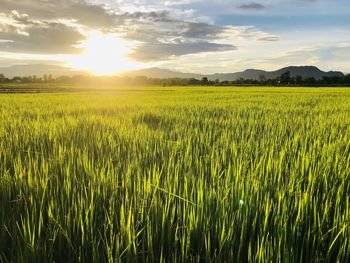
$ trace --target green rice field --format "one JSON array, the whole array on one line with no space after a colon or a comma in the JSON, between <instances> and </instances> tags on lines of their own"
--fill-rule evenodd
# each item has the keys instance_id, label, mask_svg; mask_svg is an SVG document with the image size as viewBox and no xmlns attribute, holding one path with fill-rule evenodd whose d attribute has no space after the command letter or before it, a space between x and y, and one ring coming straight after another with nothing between
<instances>
[{"instance_id":1,"label":"green rice field","mask_svg":"<svg viewBox=\"0 0 350 263\"><path fill-rule=\"evenodd\" d=\"M61 89L56 92L33 94L0 94L0 262L350 262L350 88L223 87L128 87L130 88L70 92Z\"/></svg>"}]
</instances>

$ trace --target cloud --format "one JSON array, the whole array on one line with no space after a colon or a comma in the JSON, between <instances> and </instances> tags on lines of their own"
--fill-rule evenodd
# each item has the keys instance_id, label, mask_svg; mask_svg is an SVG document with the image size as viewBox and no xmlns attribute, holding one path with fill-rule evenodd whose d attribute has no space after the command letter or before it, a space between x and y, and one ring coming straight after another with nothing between
<instances>
[{"instance_id":1,"label":"cloud","mask_svg":"<svg viewBox=\"0 0 350 263\"><path fill-rule=\"evenodd\" d=\"M5 40L0 43L0 47L2 51L21 52L25 52L43 54L53 54L76 53L80 51L79 49L74 46L80 41L84 40L86 38L75 28L62 23L32 20L28 15L20 13L16 11L13 11L8 15L1 13L2 21L0 24L0 39Z\"/></svg>"},{"instance_id":2,"label":"cloud","mask_svg":"<svg viewBox=\"0 0 350 263\"><path fill-rule=\"evenodd\" d=\"M271 42L278 41L279 39L279 37L273 36L266 36L268 37L263 37L258 39L258 41Z\"/></svg>"},{"instance_id":3,"label":"cloud","mask_svg":"<svg viewBox=\"0 0 350 263\"><path fill-rule=\"evenodd\" d=\"M81 50L73 46L85 38L79 32L72 28L66 26L62 24L54 23L49 24L45 24L45 26L39 27L33 27L27 30L28 35L19 34L15 33L0 33L0 37L4 39L11 40L7 42L0 44L2 51L6 51L30 53L47 54L68 54L77 53Z\"/></svg>"},{"instance_id":4,"label":"cloud","mask_svg":"<svg viewBox=\"0 0 350 263\"><path fill-rule=\"evenodd\" d=\"M235 45L219 43L222 38L221 34L226 31L225 27L216 26L201 22L185 21L173 17L166 11L138 12L131 13L127 12L118 14L106 11L101 12L101 8L80 3L75 3L68 6L74 7L79 4L81 8L76 14L80 22L86 18L90 23L99 17L105 15L106 19L101 25L101 30L105 30L112 33L120 33L125 38L140 42L131 57L135 59L145 61L161 60L176 56L180 56L193 53L221 51L231 50L235 49ZM51 20L38 17L38 13L34 18L18 11L12 11L10 15L4 16L8 23L3 23L0 38L8 41L0 43L0 47L5 51L50 54L78 53L80 51L75 45L85 38L79 31L77 27L72 26L61 21L64 18L73 18L73 16L68 16L67 12L60 14L64 16L59 19ZM47 5L52 2L50 0L43 2L43 5ZM31 2L30 0L24 0L25 4ZM115 18L112 20L107 20L111 17ZM40 16L44 16L40 11Z\"/></svg>"},{"instance_id":5,"label":"cloud","mask_svg":"<svg viewBox=\"0 0 350 263\"><path fill-rule=\"evenodd\" d=\"M213 52L233 50L236 48L232 45L212 43L204 41L200 41L198 42L190 42L168 43L163 43L159 42L153 43L146 43L138 47L135 51L131 56L131 58L142 61L154 61L165 60L169 59L173 57L191 54L206 52Z\"/></svg>"},{"instance_id":6,"label":"cloud","mask_svg":"<svg viewBox=\"0 0 350 263\"><path fill-rule=\"evenodd\" d=\"M253 3L243 4L239 6L238 7L238 8L242 9L253 10L251 9L256 10L261 10L266 8L265 6L259 3L251 2Z\"/></svg>"},{"instance_id":7,"label":"cloud","mask_svg":"<svg viewBox=\"0 0 350 263\"><path fill-rule=\"evenodd\" d=\"M75 20L80 24L92 27L108 27L118 21L118 16L106 7L102 5L87 3L86 1L72 0L24 0L20 1L14 0L0 0L0 12L5 12L7 13L13 10L16 10L20 13L28 14L38 19L48 20L59 19L70 19Z\"/></svg>"},{"instance_id":8,"label":"cloud","mask_svg":"<svg viewBox=\"0 0 350 263\"><path fill-rule=\"evenodd\" d=\"M29 25L37 25L41 23L38 21L31 20L27 14L20 14L18 11L14 10L13 10L10 15L9 18L13 20L14 22L18 24Z\"/></svg>"},{"instance_id":9,"label":"cloud","mask_svg":"<svg viewBox=\"0 0 350 263\"><path fill-rule=\"evenodd\" d=\"M133 19L124 23L126 24L125 37L129 39L136 40L144 42L156 40L159 40L163 42L172 42L175 40L183 39L192 40L218 40L221 38L221 34L224 33L228 28L221 26L210 25L205 23L193 22L184 21L172 18L168 16L165 16L160 19L154 20L148 20L144 19L140 20L135 20Z\"/></svg>"},{"instance_id":10,"label":"cloud","mask_svg":"<svg viewBox=\"0 0 350 263\"><path fill-rule=\"evenodd\" d=\"M136 60L145 61L155 61L164 60L178 56L207 52L219 52L236 49L235 45L228 43L221 43L226 37L224 33L232 30L228 27L211 25L203 22L184 21L170 16L168 12L136 12L138 13L128 15L124 22L126 29L123 36L127 39L140 42L130 57Z\"/></svg>"},{"instance_id":11,"label":"cloud","mask_svg":"<svg viewBox=\"0 0 350 263\"><path fill-rule=\"evenodd\" d=\"M185 37L194 38L199 38L210 39L217 38L219 34L223 33L225 30L225 28L204 23L189 22L184 24L183 31L182 30L184 38Z\"/></svg>"},{"instance_id":12,"label":"cloud","mask_svg":"<svg viewBox=\"0 0 350 263\"><path fill-rule=\"evenodd\" d=\"M139 45L131 56L134 59L145 61L152 61L163 60L177 56L207 52L220 52L237 50L241 43L248 41L254 42L260 41L270 42L280 40L277 36L264 32L252 26L220 26L203 23L178 20L169 18L157 22L147 23L138 23L133 20L133 26L128 27L128 31L123 36L128 39L138 41Z\"/></svg>"},{"instance_id":13,"label":"cloud","mask_svg":"<svg viewBox=\"0 0 350 263\"><path fill-rule=\"evenodd\" d=\"M134 41L138 43L130 57L142 61L159 61L190 54L196 54L206 52L212 53L236 50L238 45L236 41L242 43L242 39L266 41L277 41L278 39L270 34L262 32L253 26L242 27L227 25L216 25L189 17L184 17L184 13L194 15L195 11L191 12L186 9L180 12L177 4L200 4L204 2L193 0L186 0L179 3L175 1L167 1L167 5L154 0L144 0L130 1L135 5L139 3L140 8L135 10L122 8L121 4L127 1L114 1L108 4L97 4L104 1L89 2L82 0L23 0L19 1L11 0L0 0L0 39L5 40L0 43L0 49L9 52L44 54L78 54L81 50L77 48L77 44L84 39L84 34L91 30L98 30L107 33L117 33L124 39ZM243 9L261 9L263 5L253 2L239 7ZM146 4L160 8L141 9ZM8 14L1 21L1 12Z\"/></svg>"}]
</instances>

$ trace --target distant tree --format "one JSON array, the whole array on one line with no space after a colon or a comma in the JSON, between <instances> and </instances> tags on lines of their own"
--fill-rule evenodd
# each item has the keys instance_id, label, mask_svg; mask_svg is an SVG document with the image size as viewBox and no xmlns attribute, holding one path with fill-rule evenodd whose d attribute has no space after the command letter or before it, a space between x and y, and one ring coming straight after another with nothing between
<instances>
[{"instance_id":1,"label":"distant tree","mask_svg":"<svg viewBox=\"0 0 350 263\"><path fill-rule=\"evenodd\" d=\"M313 77L308 77L304 79L303 84L314 85L316 83L316 79Z\"/></svg>"},{"instance_id":2,"label":"distant tree","mask_svg":"<svg viewBox=\"0 0 350 263\"><path fill-rule=\"evenodd\" d=\"M201 81L197 79L193 78L190 78L188 81L188 85L200 85L201 83Z\"/></svg>"},{"instance_id":3,"label":"distant tree","mask_svg":"<svg viewBox=\"0 0 350 263\"><path fill-rule=\"evenodd\" d=\"M281 75L280 78L280 83L283 84L290 84L291 80L290 71L287 71Z\"/></svg>"},{"instance_id":4,"label":"distant tree","mask_svg":"<svg viewBox=\"0 0 350 263\"><path fill-rule=\"evenodd\" d=\"M263 75L259 75L258 80L259 78L259 83L261 84L265 84L266 80L266 79L265 75L261 74Z\"/></svg>"},{"instance_id":5,"label":"distant tree","mask_svg":"<svg viewBox=\"0 0 350 263\"><path fill-rule=\"evenodd\" d=\"M298 75L295 77L295 83L298 84L302 84L303 80L302 76Z\"/></svg>"},{"instance_id":6,"label":"distant tree","mask_svg":"<svg viewBox=\"0 0 350 263\"><path fill-rule=\"evenodd\" d=\"M0 83L4 83L6 78L5 77L3 74L0 74Z\"/></svg>"},{"instance_id":7,"label":"distant tree","mask_svg":"<svg viewBox=\"0 0 350 263\"><path fill-rule=\"evenodd\" d=\"M209 81L207 77L203 77L201 81L201 84L204 85L208 85L209 83Z\"/></svg>"},{"instance_id":8,"label":"distant tree","mask_svg":"<svg viewBox=\"0 0 350 263\"><path fill-rule=\"evenodd\" d=\"M12 78L13 82L17 83L21 83L22 82L22 78L20 76L16 76Z\"/></svg>"},{"instance_id":9,"label":"distant tree","mask_svg":"<svg viewBox=\"0 0 350 263\"><path fill-rule=\"evenodd\" d=\"M350 85L350 74L346 74L348 75L344 76L344 84L349 85Z\"/></svg>"},{"instance_id":10,"label":"distant tree","mask_svg":"<svg viewBox=\"0 0 350 263\"><path fill-rule=\"evenodd\" d=\"M241 77L237 80L237 84L243 84L245 80Z\"/></svg>"}]
</instances>

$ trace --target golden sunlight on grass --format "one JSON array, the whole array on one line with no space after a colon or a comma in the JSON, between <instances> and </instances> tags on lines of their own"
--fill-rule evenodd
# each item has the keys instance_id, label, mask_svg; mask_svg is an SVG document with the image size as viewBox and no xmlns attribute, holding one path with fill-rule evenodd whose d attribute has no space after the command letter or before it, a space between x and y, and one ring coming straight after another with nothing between
<instances>
[{"instance_id":1,"label":"golden sunlight on grass","mask_svg":"<svg viewBox=\"0 0 350 263\"><path fill-rule=\"evenodd\" d=\"M111 75L123 72L123 71L139 69L143 67L144 64L128 60L128 54L131 53L134 46L133 43L127 41L119 37L115 34L104 34L94 31L96 32L91 32L87 35L87 39L80 43L78 46L84 49L83 53L77 56L72 57L68 63L69 66L78 70L83 70L98 75Z\"/></svg>"}]
</instances>

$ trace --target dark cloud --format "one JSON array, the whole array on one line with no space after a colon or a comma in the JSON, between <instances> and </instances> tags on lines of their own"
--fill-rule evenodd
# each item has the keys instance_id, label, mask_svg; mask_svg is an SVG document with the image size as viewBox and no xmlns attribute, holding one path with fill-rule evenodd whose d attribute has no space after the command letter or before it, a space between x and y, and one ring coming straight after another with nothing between
<instances>
[{"instance_id":1,"label":"dark cloud","mask_svg":"<svg viewBox=\"0 0 350 263\"><path fill-rule=\"evenodd\" d=\"M279 40L279 38L275 36L266 36L268 37L263 37L258 39L258 41L270 42L274 42Z\"/></svg>"},{"instance_id":2,"label":"dark cloud","mask_svg":"<svg viewBox=\"0 0 350 263\"><path fill-rule=\"evenodd\" d=\"M65 9L66 12L65 17L70 18L77 19L78 22L85 25L95 27L109 27L122 21L119 16L107 10L103 6L97 5L88 4L84 2L75 3L69 6L69 8Z\"/></svg>"},{"instance_id":3,"label":"dark cloud","mask_svg":"<svg viewBox=\"0 0 350 263\"><path fill-rule=\"evenodd\" d=\"M125 33L125 38L142 42L134 51L130 58L142 61L153 61L169 59L171 57L204 52L218 52L237 49L234 45L222 44L216 43L225 37L221 35L226 32L228 28L219 26L211 25L205 23L184 21L173 18L166 12L156 13L137 13L129 16L138 19L125 22L127 29Z\"/></svg>"},{"instance_id":4,"label":"dark cloud","mask_svg":"<svg viewBox=\"0 0 350 263\"><path fill-rule=\"evenodd\" d=\"M180 38L196 40L210 40L222 38L219 36L226 31L226 28L207 24L203 23L193 22L189 22L178 20L172 19L168 17L159 21L152 21L151 23L147 23L144 21L140 21L132 20L130 24L128 23L125 33L125 37L132 40L145 41L152 41L152 40L165 38L170 39L178 39Z\"/></svg>"},{"instance_id":5,"label":"dark cloud","mask_svg":"<svg viewBox=\"0 0 350 263\"><path fill-rule=\"evenodd\" d=\"M141 21L146 22L144 21L153 22L171 22L175 19L170 18L169 13L168 11L152 11L150 12L137 12L131 13L127 12L120 15L118 16L121 18L127 20L136 20L140 22Z\"/></svg>"},{"instance_id":6,"label":"dark cloud","mask_svg":"<svg viewBox=\"0 0 350 263\"><path fill-rule=\"evenodd\" d=\"M223 33L225 30L225 28L207 24L203 23L188 22L190 23L184 23L183 36L186 37L193 38L210 39L217 38L219 34Z\"/></svg>"},{"instance_id":7,"label":"dark cloud","mask_svg":"<svg viewBox=\"0 0 350 263\"><path fill-rule=\"evenodd\" d=\"M256 10L261 10L267 8L264 5L257 3L254 2L252 3L245 4L238 6L238 8L243 9L247 9L247 10L251 9Z\"/></svg>"},{"instance_id":8,"label":"dark cloud","mask_svg":"<svg viewBox=\"0 0 350 263\"><path fill-rule=\"evenodd\" d=\"M85 38L77 29L61 23L33 20L27 15L21 14L14 10L7 18L11 19L9 24L0 24L0 39L9 40L5 42L0 42L0 47L2 51L20 52L44 54L51 54L76 53L80 51L78 48L74 47L78 42L84 40Z\"/></svg>"},{"instance_id":9,"label":"dark cloud","mask_svg":"<svg viewBox=\"0 0 350 263\"><path fill-rule=\"evenodd\" d=\"M220 44L201 41L202 42L166 43L162 43L158 42L154 43L146 43L137 48L133 54L130 57L137 60L144 61L165 60L175 56L180 56L190 54L206 52L213 52L233 50L236 48L231 45Z\"/></svg>"},{"instance_id":10,"label":"dark cloud","mask_svg":"<svg viewBox=\"0 0 350 263\"><path fill-rule=\"evenodd\" d=\"M0 25L0 39L5 39L11 41L0 43L0 49L15 52L26 52L46 54L76 53L81 51L74 46L84 38L76 27L61 19L73 20L77 24L86 29L95 29L112 33L120 33L126 39L141 42L131 55L134 59L146 61L165 59L170 57L203 52L217 52L236 49L234 45L220 44L220 41L224 39L223 34L227 33L228 27L212 25L201 22L187 21L176 18L167 11L139 12L123 12L117 9L112 10L103 5L93 4L80 0L0 0L0 13L5 11L14 22L4 25ZM255 34L247 31L243 34Z\"/></svg>"},{"instance_id":11,"label":"dark cloud","mask_svg":"<svg viewBox=\"0 0 350 263\"><path fill-rule=\"evenodd\" d=\"M20 0L22 1L14 0L0 0L0 12L9 12L13 10L16 10L20 13L28 14L33 17L46 20L49 19L73 19L81 24L92 27L108 27L118 21L118 16L103 6L104 5L91 4L84 1L74 0Z\"/></svg>"}]
</instances>

